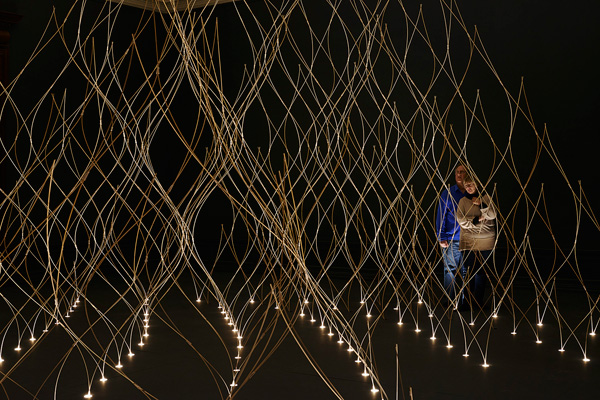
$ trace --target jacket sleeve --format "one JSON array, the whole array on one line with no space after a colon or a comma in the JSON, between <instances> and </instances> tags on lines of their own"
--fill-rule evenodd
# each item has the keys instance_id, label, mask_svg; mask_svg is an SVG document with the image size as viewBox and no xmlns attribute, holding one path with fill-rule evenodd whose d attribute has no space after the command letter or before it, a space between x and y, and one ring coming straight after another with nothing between
<instances>
[{"instance_id":1,"label":"jacket sleeve","mask_svg":"<svg viewBox=\"0 0 600 400\"><path fill-rule=\"evenodd\" d=\"M446 221L445 215L448 211L447 203L449 194L448 190L445 190L441 195L437 206L435 223L436 235L438 241L447 240L446 236L445 225L445 219Z\"/></svg>"},{"instance_id":2,"label":"jacket sleeve","mask_svg":"<svg viewBox=\"0 0 600 400\"><path fill-rule=\"evenodd\" d=\"M481 209L481 215L486 219L491 220L496 219L496 210L492 202L490 197L488 195L484 195L483 200L482 198L484 204L488 207L482 208Z\"/></svg>"},{"instance_id":3,"label":"jacket sleeve","mask_svg":"<svg viewBox=\"0 0 600 400\"><path fill-rule=\"evenodd\" d=\"M471 201L466 198L462 198L457 207L457 214L456 212L457 221L462 229L471 229L477 226L473 221L473 218L478 218L481 214L478 212L474 214L469 215L469 208L474 207Z\"/></svg>"}]
</instances>

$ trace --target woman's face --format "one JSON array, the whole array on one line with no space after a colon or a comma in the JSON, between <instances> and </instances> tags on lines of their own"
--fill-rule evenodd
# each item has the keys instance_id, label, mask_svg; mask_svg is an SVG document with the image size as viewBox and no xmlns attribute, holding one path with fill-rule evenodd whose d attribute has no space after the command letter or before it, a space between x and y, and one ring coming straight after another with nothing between
<instances>
[{"instance_id":1,"label":"woman's face","mask_svg":"<svg viewBox=\"0 0 600 400\"><path fill-rule=\"evenodd\" d=\"M477 190L477 187L475 183L473 182L469 182L464 185L466 191L471 195L475 194Z\"/></svg>"}]
</instances>

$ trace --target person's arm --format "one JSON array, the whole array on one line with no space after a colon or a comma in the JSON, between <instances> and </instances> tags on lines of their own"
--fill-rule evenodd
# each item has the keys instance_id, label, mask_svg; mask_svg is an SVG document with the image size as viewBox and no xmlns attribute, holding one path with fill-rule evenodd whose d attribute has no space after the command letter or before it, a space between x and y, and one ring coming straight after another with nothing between
<instances>
[{"instance_id":1,"label":"person's arm","mask_svg":"<svg viewBox=\"0 0 600 400\"><path fill-rule=\"evenodd\" d=\"M456 217L461 229L470 229L476 227L479 222L480 213L476 213L476 215L468 215L468 210L473 207L474 207L471 201L465 197L461 199L457 207Z\"/></svg>"},{"instance_id":2,"label":"person's arm","mask_svg":"<svg viewBox=\"0 0 600 400\"><path fill-rule=\"evenodd\" d=\"M491 199L488 195L484 195L482 199L482 203L480 211L481 211L481 215L482 219L491 220L496 219L496 211Z\"/></svg>"},{"instance_id":3,"label":"person's arm","mask_svg":"<svg viewBox=\"0 0 600 400\"><path fill-rule=\"evenodd\" d=\"M445 216L448 211L447 203L449 194L448 190L445 190L441 195L437 206L435 223L436 235L438 241L442 247L448 247L448 241L445 234L445 223L446 219Z\"/></svg>"}]
</instances>

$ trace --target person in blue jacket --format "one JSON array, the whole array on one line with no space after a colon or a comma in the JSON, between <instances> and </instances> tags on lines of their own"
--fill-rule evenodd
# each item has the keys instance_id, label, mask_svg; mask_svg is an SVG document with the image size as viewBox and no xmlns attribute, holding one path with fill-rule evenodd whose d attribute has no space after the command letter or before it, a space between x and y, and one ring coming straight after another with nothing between
<instances>
[{"instance_id":1,"label":"person in blue jacket","mask_svg":"<svg viewBox=\"0 0 600 400\"><path fill-rule=\"evenodd\" d=\"M460 230L460 226L456 218L457 206L459 202L465 195L465 189L463 180L467 173L465 166L461 164L455 170L455 180L456 184L451 186L441 194L436 214L436 233L437 239L441 247L444 267L444 276L443 283L444 289L450 300L450 303L457 307L462 306L462 299L457 298L464 275L461 260L461 253L459 250Z\"/></svg>"}]
</instances>

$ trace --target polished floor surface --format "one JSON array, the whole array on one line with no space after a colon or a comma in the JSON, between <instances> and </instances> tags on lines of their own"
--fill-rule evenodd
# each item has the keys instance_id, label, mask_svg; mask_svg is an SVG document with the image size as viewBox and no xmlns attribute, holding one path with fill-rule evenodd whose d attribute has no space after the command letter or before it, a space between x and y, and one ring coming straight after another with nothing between
<instances>
[{"instance_id":1,"label":"polished floor surface","mask_svg":"<svg viewBox=\"0 0 600 400\"><path fill-rule=\"evenodd\" d=\"M237 386L232 387L231 374L236 342L215 301L207 295L201 303L190 302L192 287L171 287L154 310L150 325L151 335L144 346L123 347L120 361L112 354L108 355L104 372L107 382L100 382L98 373L90 377L96 364L86 351L96 351L90 343L101 342L115 333L97 324L93 333L88 330L93 308L83 306L70 316L70 327L84 340L78 344L61 325L53 326L32 348L27 342L27 333L22 333L22 351L11 351L17 336L13 330L3 333L2 389L0 399L83 399L89 388L94 399L226 399L230 389L234 399L411 399L419 400L430 399L600 399L600 338L584 333L590 326L575 327L572 338L563 326L562 333L556 318L549 309L541 327L533 323L535 310L529 309L530 319L515 320L506 306L500 307L497 318L490 318L490 309L472 318L468 311L451 311L439 305L430 318L423 304L411 303L412 313L405 312L402 326L398 324L400 311L388 304L383 310L373 307L370 319L357 299L348 298L342 314L353 320L356 333L372 358L379 382L363 376L364 364L356 362L356 355L307 315L294 319L267 303L257 306L254 322L246 328L248 339ZM561 318L577 320L586 311L579 306L586 300L580 291L567 289L560 294ZM111 311L110 319L118 324L120 314L127 315L126 308ZM523 298L533 295L526 286L514 292L514 296ZM100 290L89 294L98 300L102 295ZM380 392L370 392L374 386L380 388ZM112 367L122 360L122 368ZM372 333L366 335L368 323ZM512 335L516 323L518 334ZM82 351L83 341L89 349ZM565 351L559 352L563 342Z\"/></svg>"}]
</instances>

